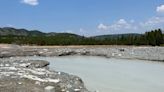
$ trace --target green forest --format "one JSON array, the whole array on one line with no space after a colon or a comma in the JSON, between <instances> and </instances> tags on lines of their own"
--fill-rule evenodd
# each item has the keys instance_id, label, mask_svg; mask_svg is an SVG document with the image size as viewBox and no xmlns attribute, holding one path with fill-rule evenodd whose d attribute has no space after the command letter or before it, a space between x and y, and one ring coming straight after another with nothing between
<instances>
[{"instance_id":1,"label":"green forest","mask_svg":"<svg viewBox=\"0 0 164 92\"><path fill-rule=\"evenodd\" d=\"M164 34L162 34L162 30L161 29L158 29L154 30L147 32L143 34L134 35L130 34L115 36L107 36L107 34L104 38L104 36L98 37L96 36L92 37L88 37L80 36L75 34L63 33L52 35L11 35L13 34L7 35L1 35L0 38L0 43L12 44L27 45L138 45L144 45L159 46L163 46L164 44Z\"/></svg>"}]
</instances>

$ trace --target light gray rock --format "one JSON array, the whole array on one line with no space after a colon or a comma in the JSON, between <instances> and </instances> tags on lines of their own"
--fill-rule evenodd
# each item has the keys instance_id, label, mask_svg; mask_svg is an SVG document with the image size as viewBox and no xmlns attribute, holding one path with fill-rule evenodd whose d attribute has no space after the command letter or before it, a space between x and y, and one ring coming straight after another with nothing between
<instances>
[{"instance_id":1,"label":"light gray rock","mask_svg":"<svg viewBox=\"0 0 164 92\"><path fill-rule=\"evenodd\" d=\"M29 60L31 61L26 61L29 63L31 63L25 67L34 68L41 68L46 67L50 64L49 63L48 61L38 60Z\"/></svg>"},{"instance_id":2,"label":"light gray rock","mask_svg":"<svg viewBox=\"0 0 164 92\"><path fill-rule=\"evenodd\" d=\"M45 92L55 92L55 88L52 86L48 86L44 88L45 90Z\"/></svg>"},{"instance_id":3,"label":"light gray rock","mask_svg":"<svg viewBox=\"0 0 164 92\"><path fill-rule=\"evenodd\" d=\"M151 60L156 61L164 61L164 47L146 47L142 46L138 47L132 46L116 46L94 47L85 47L73 48L69 47L59 48L53 47L55 48L36 48L38 47L33 48L29 48L17 46L16 47L11 45L9 48L2 49L1 47L0 52L0 56L1 58L17 56L60 56L77 55L83 55L98 56L111 57L116 58L133 59Z\"/></svg>"},{"instance_id":4,"label":"light gray rock","mask_svg":"<svg viewBox=\"0 0 164 92\"><path fill-rule=\"evenodd\" d=\"M88 92L88 91L85 87L83 82L79 77L72 75L70 75L66 73L54 71L48 69L47 66L49 64L47 61L33 60L26 60L10 58L2 58L4 59L0 59L0 66L1 64L0 71L0 92L62 92L62 90L73 92L72 90L76 89L80 89L80 91L78 92Z\"/></svg>"}]
</instances>

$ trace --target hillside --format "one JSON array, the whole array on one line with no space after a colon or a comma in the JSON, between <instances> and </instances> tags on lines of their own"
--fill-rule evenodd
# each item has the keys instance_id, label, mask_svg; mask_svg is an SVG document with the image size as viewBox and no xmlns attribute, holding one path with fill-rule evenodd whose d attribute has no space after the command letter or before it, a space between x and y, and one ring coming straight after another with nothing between
<instances>
[{"instance_id":1,"label":"hillside","mask_svg":"<svg viewBox=\"0 0 164 92\"><path fill-rule=\"evenodd\" d=\"M0 36L5 36L9 35L16 36L33 36L44 35L45 33L35 30L31 30L31 31L24 29L19 29L8 27L3 27L5 28L0 28Z\"/></svg>"},{"instance_id":2,"label":"hillside","mask_svg":"<svg viewBox=\"0 0 164 92\"><path fill-rule=\"evenodd\" d=\"M7 35L14 36L70 36L81 37L83 36L75 35L77 34L67 33L58 33L54 32L46 33L36 30L32 30L22 29L18 29L10 27L3 27L5 28L0 28L0 36L9 36ZM130 35L131 36L141 36L141 34L130 33L128 34L120 34L106 35L100 35L91 37L91 38L100 39L111 38L115 38L122 37L122 36L126 37Z\"/></svg>"},{"instance_id":3,"label":"hillside","mask_svg":"<svg viewBox=\"0 0 164 92\"><path fill-rule=\"evenodd\" d=\"M164 35L162 34L162 30L160 29L153 30L144 34L134 34L136 33L122 34L104 35L95 36L87 37L81 36L76 34L68 33L56 33L54 32L46 33L36 30L17 29L15 28L6 27L4 28L0 28L0 43L17 44L39 45L150 45L154 46L158 45L163 45L164 43Z\"/></svg>"},{"instance_id":4,"label":"hillside","mask_svg":"<svg viewBox=\"0 0 164 92\"><path fill-rule=\"evenodd\" d=\"M6 27L2 28L0 28L0 34L1 36L12 35L23 36L27 36L28 35L28 31L24 29L18 29Z\"/></svg>"},{"instance_id":5,"label":"hillside","mask_svg":"<svg viewBox=\"0 0 164 92\"><path fill-rule=\"evenodd\" d=\"M135 37L135 36L139 37L137 36L142 36L144 34L131 33L127 33L129 34L117 34L109 35L105 35L93 36L92 38L104 40L104 39L108 39L113 38L113 39L118 38L131 36Z\"/></svg>"},{"instance_id":6,"label":"hillside","mask_svg":"<svg viewBox=\"0 0 164 92\"><path fill-rule=\"evenodd\" d=\"M22 29L18 29L10 27L3 27L5 28L0 28L0 36L70 36L81 37L79 35L68 33L56 33L54 32L46 33L36 30L32 30Z\"/></svg>"}]
</instances>

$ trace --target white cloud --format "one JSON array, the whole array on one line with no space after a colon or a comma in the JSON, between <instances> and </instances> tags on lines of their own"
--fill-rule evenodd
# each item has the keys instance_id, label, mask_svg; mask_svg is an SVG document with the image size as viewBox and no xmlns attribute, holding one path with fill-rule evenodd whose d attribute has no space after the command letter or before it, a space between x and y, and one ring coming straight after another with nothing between
<instances>
[{"instance_id":1,"label":"white cloud","mask_svg":"<svg viewBox=\"0 0 164 92\"><path fill-rule=\"evenodd\" d=\"M11 24L8 24L5 26L10 27L15 27L15 26Z\"/></svg>"},{"instance_id":2,"label":"white cloud","mask_svg":"<svg viewBox=\"0 0 164 92\"><path fill-rule=\"evenodd\" d=\"M145 22L144 23L140 23L141 26L157 26L163 24L164 24L164 17L154 17L149 19Z\"/></svg>"},{"instance_id":3,"label":"white cloud","mask_svg":"<svg viewBox=\"0 0 164 92\"><path fill-rule=\"evenodd\" d=\"M137 22L134 20L128 20L128 21L124 19L120 19L111 24L107 24L101 23L97 26L98 31L102 33L101 29L102 30L107 30L103 32L106 33L120 33L125 32L123 33L132 32L143 32L148 31L150 30L159 28L164 29L164 15L163 17L164 11L164 4L162 5L161 5L156 8L156 12L161 15L154 15L154 17L147 19L149 20Z\"/></svg>"},{"instance_id":4,"label":"white cloud","mask_svg":"<svg viewBox=\"0 0 164 92\"><path fill-rule=\"evenodd\" d=\"M104 23L99 24L97 28L98 28L99 31L104 30L107 32L112 33L125 33L129 32L127 33L132 32L143 32L148 31L153 29L157 29L159 28L164 29L164 16L155 16L157 17L153 17L145 21L140 22L136 22L135 20L126 21L125 19L120 19L112 24L102 24Z\"/></svg>"},{"instance_id":5,"label":"white cloud","mask_svg":"<svg viewBox=\"0 0 164 92\"><path fill-rule=\"evenodd\" d=\"M132 24L135 23L134 22L133 20L133 23L131 22L132 21L128 22L124 19L120 19L114 23L110 25L106 25L102 23L98 25L97 29L98 28L100 30L112 30L113 31L118 30L122 30L126 29L131 30L129 29L133 30L132 29L134 30L138 28Z\"/></svg>"},{"instance_id":6,"label":"white cloud","mask_svg":"<svg viewBox=\"0 0 164 92\"><path fill-rule=\"evenodd\" d=\"M116 30L125 29L131 29L132 27L131 23L128 23L125 19L121 19L119 20L108 28Z\"/></svg>"},{"instance_id":7,"label":"white cloud","mask_svg":"<svg viewBox=\"0 0 164 92\"><path fill-rule=\"evenodd\" d=\"M87 36L91 34L92 34L91 31L86 30L88 29L80 28L78 32L78 34Z\"/></svg>"},{"instance_id":8,"label":"white cloud","mask_svg":"<svg viewBox=\"0 0 164 92\"><path fill-rule=\"evenodd\" d=\"M117 24L124 24L122 25L127 24L127 21L125 19L121 19L119 20L118 20Z\"/></svg>"},{"instance_id":9,"label":"white cloud","mask_svg":"<svg viewBox=\"0 0 164 92\"><path fill-rule=\"evenodd\" d=\"M164 29L164 25L163 27L164 23L164 17L153 17L144 22L141 22L139 25L140 28L139 29L143 31L149 31L154 29L158 29L159 28Z\"/></svg>"},{"instance_id":10,"label":"white cloud","mask_svg":"<svg viewBox=\"0 0 164 92\"><path fill-rule=\"evenodd\" d=\"M62 32L66 33L64 32L69 33L74 33L73 30L67 30Z\"/></svg>"},{"instance_id":11,"label":"white cloud","mask_svg":"<svg viewBox=\"0 0 164 92\"><path fill-rule=\"evenodd\" d=\"M135 20L130 20L130 23L135 23Z\"/></svg>"},{"instance_id":12,"label":"white cloud","mask_svg":"<svg viewBox=\"0 0 164 92\"><path fill-rule=\"evenodd\" d=\"M101 22L98 26L98 29L103 30L108 30L108 28L109 26L102 23Z\"/></svg>"},{"instance_id":13,"label":"white cloud","mask_svg":"<svg viewBox=\"0 0 164 92\"><path fill-rule=\"evenodd\" d=\"M87 32L82 28L80 28L79 32L82 33Z\"/></svg>"},{"instance_id":14,"label":"white cloud","mask_svg":"<svg viewBox=\"0 0 164 92\"><path fill-rule=\"evenodd\" d=\"M38 0L22 0L21 2L25 4L26 4L30 5L35 6L39 4Z\"/></svg>"},{"instance_id":15,"label":"white cloud","mask_svg":"<svg viewBox=\"0 0 164 92\"><path fill-rule=\"evenodd\" d=\"M159 13L164 13L164 5L161 5L157 7L156 11Z\"/></svg>"}]
</instances>

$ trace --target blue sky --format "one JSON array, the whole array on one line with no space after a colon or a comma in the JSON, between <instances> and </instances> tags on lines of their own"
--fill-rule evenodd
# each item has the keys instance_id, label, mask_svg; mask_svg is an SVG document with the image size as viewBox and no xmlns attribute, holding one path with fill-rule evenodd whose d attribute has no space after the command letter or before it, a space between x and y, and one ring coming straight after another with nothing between
<instances>
[{"instance_id":1,"label":"blue sky","mask_svg":"<svg viewBox=\"0 0 164 92\"><path fill-rule=\"evenodd\" d=\"M164 1L162 0L0 0L0 27L4 27L8 26L9 27L24 28L32 30L35 29L40 30L44 32L70 32L88 36L93 35L109 34L128 33L143 33L152 29L159 28L160 28L164 29Z\"/></svg>"}]
</instances>

